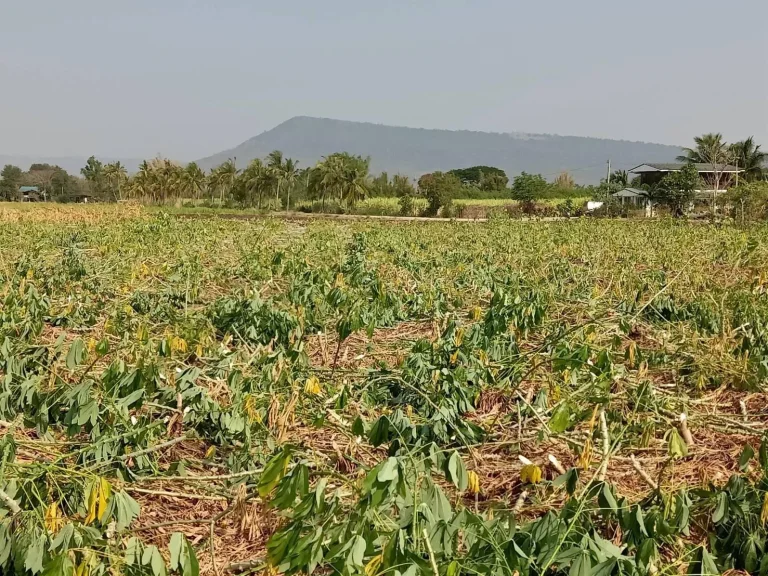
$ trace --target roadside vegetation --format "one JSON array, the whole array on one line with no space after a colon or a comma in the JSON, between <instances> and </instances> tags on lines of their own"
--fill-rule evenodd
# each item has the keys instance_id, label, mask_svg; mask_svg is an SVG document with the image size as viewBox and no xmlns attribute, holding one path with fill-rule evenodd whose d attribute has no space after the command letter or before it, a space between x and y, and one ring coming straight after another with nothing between
<instances>
[{"instance_id":1,"label":"roadside vegetation","mask_svg":"<svg viewBox=\"0 0 768 576\"><path fill-rule=\"evenodd\" d=\"M516 575L765 574L768 512L768 246L765 226L698 226L672 220L637 222L576 220L564 222L412 223L248 221L182 219L134 205L0 205L0 569L2 573L148 576L256 573L437 576Z\"/></svg>"}]
</instances>

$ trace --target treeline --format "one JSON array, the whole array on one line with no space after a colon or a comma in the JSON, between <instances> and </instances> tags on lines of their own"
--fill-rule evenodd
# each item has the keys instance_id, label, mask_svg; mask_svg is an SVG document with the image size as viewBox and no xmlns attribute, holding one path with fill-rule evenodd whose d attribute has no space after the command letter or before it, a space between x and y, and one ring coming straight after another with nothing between
<instances>
[{"instance_id":1,"label":"treeline","mask_svg":"<svg viewBox=\"0 0 768 576\"><path fill-rule=\"evenodd\" d=\"M35 163L25 172L16 166L6 165L0 173L0 200L22 200L22 187L35 186L38 197L26 199L68 201L85 198L103 201L135 200L146 203L160 203L186 201L213 206L249 207L272 210L293 209L299 205L302 209L340 211L351 210L359 200L370 197L397 197L401 214L414 214L417 198L426 199L425 215L452 214L452 200L459 199L507 198L533 209L537 200L589 198L610 199L613 193L627 186L640 187L624 170L615 171L596 186L579 186L567 171L550 181L540 174L521 173L511 180L501 168L481 165L425 174L415 182L407 176L370 173L370 159L344 152L329 154L312 167L301 167L298 162L276 150L263 159L254 159L243 169L239 169L232 158L206 173L194 162L184 165L162 158L144 161L135 174L130 175L120 162L103 163L94 157L89 158L77 177L56 166ZM752 138L732 144L725 143L720 134L707 134L695 139L695 147L684 151L681 161L698 162L734 163L744 170L743 181L752 182L763 179L765 154ZM650 198L672 197L674 183L666 182L664 189L647 191ZM688 200L688 194L670 201L677 209Z\"/></svg>"}]
</instances>

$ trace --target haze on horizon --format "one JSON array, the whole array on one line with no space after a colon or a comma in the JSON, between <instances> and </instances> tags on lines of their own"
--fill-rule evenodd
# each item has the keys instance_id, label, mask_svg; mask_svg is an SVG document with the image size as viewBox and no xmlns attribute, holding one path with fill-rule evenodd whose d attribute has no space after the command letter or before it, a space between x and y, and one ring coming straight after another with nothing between
<instances>
[{"instance_id":1,"label":"haze on horizon","mask_svg":"<svg viewBox=\"0 0 768 576\"><path fill-rule=\"evenodd\" d=\"M440 0L375 2L345 0L276 2L238 0L169 2L138 0L129 2L31 0L3 3L0 33L0 154L42 156L96 155L131 158L161 155L183 160L200 158L231 147L294 116L305 115L415 127L504 132L550 133L688 145L695 134L721 131L729 141L751 136L768 147L768 1L734 0L726 5L710 0L611 2L604 0L534 2Z\"/></svg>"}]
</instances>

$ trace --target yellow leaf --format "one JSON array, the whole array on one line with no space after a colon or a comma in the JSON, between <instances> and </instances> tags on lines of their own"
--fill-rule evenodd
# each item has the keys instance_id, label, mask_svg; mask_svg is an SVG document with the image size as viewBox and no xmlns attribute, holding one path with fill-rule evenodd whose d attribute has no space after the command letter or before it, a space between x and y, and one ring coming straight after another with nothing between
<instances>
[{"instance_id":1,"label":"yellow leaf","mask_svg":"<svg viewBox=\"0 0 768 576\"><path fill-rule=\"evenodd\" d=\"M312 395L318 395L321 393L321 389L319 381L317 377L313 376L307 379L304 389L305 393Z\"/></svg>"},{"instance_id":2,"label":"yellow leaf","mask_svg":"<svg viewBox=\"0 0 768 576\"><path fill-rule=\"evenodd\" d=\"M579 467L584 470L588 469L591 463L592 451L592 445L591 438L587 438L585 442L583 450L579 457Z\"/></svg>"},{"instance_id":3,"label":"yellow leaf","mask_svg":"<svg viewBox=\"0 0 768 576\"><path fill-rule=\"evenodd\" d=\"M540 482L542 478L542 473L541 468L534 464L529 464L522 467L520 473L521 481L525 483L529 483L534 484Z\"/></svg>"},{"instance_id":4,"label":"yellow leaf","mask_svg":"<svg viewBox=\"0 0 768 576\"><path fill-rule=\"evenodd\" d=\"M468 492L472 494L480 494L480 484L479 477L475 471L468 471L467 476Z\"/></svg>"},{"instance_id":5,"label":"yellow leaf","mask_svg":"<svg viewBox=\"0 0 768 576\"><path fill-rule=\"evenodd\" d=\"M92 483L89 491L88 498L88 513L85 519L85 524L88 525L96 519L97 508L99 487L99 482L97 481Z\"/></svg>"},{"instance_id":6,"label":"yellow leaf","mask_svg":"<svg viewBox=\"0 0 768 576\"><path fill-rule=\"evenodd\" d=\"M213 445L208 448L205 454L205 459L208 460L212 459L215 456L216 452L216 447Z\"/></svg>"},{"instance_id":7,"label":"yellow leaf","mask_svg":"<svg viewBox=\"0 0 768 576\"><path fill-rule=\"evenodd\" d=\"M457 350L451 354L450 359L450 364L452 365L456 365L458 358L459 351Z\"/></svg>"},{"instance_id":8,"label":"yellow leaf","mask_svg":"<svg viewBox=\"0 0 768 576\"><path fill-rule=\"evenodd\" d=\"M482 309L478 306L476 306L471 309L470 316L473 321L479 321L482 316Z\"/></svg>"},{"instance_id":9,"label":"yellow leaf","mask_svg":"<svg viewBox=\"0 0 768 576\"><path fill-rule=\"evenodd\" d=\"M109 483L105 478L101 478L99 482L98 514L98 519L102 519L107 508L107 501L111 494L111 487Z\"/></svg>"},{"instance_id":10,"label":"yellow leaf","mask_svg":"<svg viewBox=\"0 0 768 576\"><path fill-rule=\"evenodd\" d=\"M46 508L45 517L45 526L48 531L55 534L60 530L64 522L64 520L59 510L58 503L53 502Z\"/></svg>"},{"instance_id":11,"label":"yellow leaf","mask_svg":"<svg viewBox=\"0 0 768 576\"><path fill-rule=\"evenodd\" d=\"M760 518L761 524L765 524L768 519L768 492L766 492L763 502L761 512Z\"/></svg>"},{"instance_id":12,"label":"yellow leaf","mask_svg":"<svg viewBox=\"0 0 768 576\"><path fill-rule=\"evenodd\" d=\"M372 558L365 566L364 570L366 576L375 576L378 572L383 560L383 556L381 554Z\"/></svg>"}]
</instances>

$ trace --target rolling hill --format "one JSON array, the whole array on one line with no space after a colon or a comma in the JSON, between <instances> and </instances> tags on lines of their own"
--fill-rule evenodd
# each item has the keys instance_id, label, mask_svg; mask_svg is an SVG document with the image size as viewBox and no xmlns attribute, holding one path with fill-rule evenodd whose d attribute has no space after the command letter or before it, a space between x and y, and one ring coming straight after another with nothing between
<instances>
[{"instance_id":1,"label":"rolling hill","mask_svg":"<svg viewBox=\"0 0 768 576\"><path fill-rule=\"evenodd\" d=\"M240 169L254 158L263 158L273 150L281 150L287 156L299 160L301 168L312 165L324 156L337 151L344 151L371 157L371 170L375 173L384 171L417 177L423 173L475 165L490 165L502 168L511 177L523 171L542 174L550 179L562 171L568 171L578 184L598 183L606 171L606 162L610 157L613 169L628 169L644 162L674 161L681 148L666 145L585 137L514 133L495 133L409 128L302 116L293 118L234 147L198 161L201 167L207 170L233 157Z\"/></svg>"}]
</instances>

